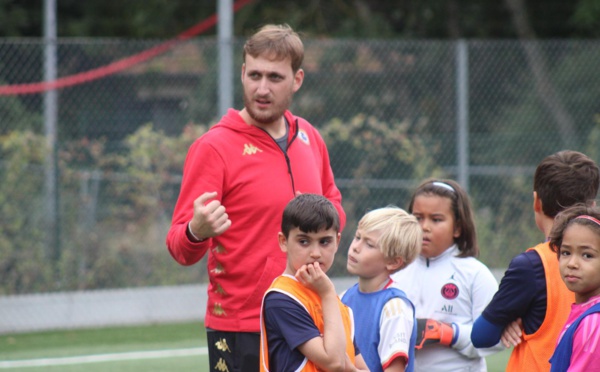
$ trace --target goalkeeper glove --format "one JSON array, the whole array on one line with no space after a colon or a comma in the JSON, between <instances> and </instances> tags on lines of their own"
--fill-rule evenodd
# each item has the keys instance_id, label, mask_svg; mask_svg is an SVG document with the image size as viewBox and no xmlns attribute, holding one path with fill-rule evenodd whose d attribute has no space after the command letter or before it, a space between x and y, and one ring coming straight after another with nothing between
<instances>
[{"instance_id":1,"label":"goalkeeper glove","mask_svg":"<svg viewBox=\"0 0 600 372\"><path fill-rule=\"evenodd\" d=\"M421 349L425 345L437 343L447 346L451 346L453 342L454 332L453 325L445 323L432 319L417 319L417 332L416 349Z\"/></svg>"}]
</instances>

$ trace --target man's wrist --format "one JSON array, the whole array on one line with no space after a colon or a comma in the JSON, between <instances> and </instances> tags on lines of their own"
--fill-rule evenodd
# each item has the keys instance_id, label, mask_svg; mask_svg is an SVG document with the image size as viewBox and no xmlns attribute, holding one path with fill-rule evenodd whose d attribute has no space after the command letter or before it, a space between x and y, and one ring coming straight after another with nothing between
<instances>
[{"instance_id":1,"label":"man's wrist","mask_svg":"<svg viewBox=\"0 0 600 372\"><path fill-rule=\"evenodd\" d=\"M191 220L188 224L187 228L188 236L192 242L198 243L206 240L206 238L200 238L195 235L192 231L191 226Z\"/></svg>"}]
</instances>

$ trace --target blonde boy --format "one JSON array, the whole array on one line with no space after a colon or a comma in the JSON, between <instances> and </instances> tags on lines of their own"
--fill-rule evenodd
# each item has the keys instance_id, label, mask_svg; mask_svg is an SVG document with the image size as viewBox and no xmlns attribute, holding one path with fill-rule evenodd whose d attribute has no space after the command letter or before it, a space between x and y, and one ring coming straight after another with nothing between
<instances>
[{"instance_id":1,"label":"blonde boy","mask_svg":"<svg viewBox=\"0 0 600 372\"><path fill-rule=\"evenodd\" d=\"M358 282L342 295L342 302L351 307L354 313L356 326L356 342L370 371L413 371L416 334L414 306L401 290L391 287L392 281L390 275L404 268L415 260L420 252L422 241L422 230L416 218L398 207L390 206L371 211L363 216L359 223L348 253L347 270L352 274L358 276Z\"/></svg>"}]
</instances>

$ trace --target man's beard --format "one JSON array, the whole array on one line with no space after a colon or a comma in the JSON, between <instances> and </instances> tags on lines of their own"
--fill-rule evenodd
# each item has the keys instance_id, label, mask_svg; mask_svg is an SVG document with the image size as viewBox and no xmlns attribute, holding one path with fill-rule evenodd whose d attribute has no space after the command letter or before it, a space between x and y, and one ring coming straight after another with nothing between
<instances>
[{"instance_id":1,"label":"man's beard","mask_svg":"<svg viewBox=\"0 0 600 372\"><path fill-rule=\"evenodd\" d=\"M244 94L244 105L249 115L252 119L258 123L263 124L270 124L278 120L282 117L284 113L289 107L291 103L292 96L291 94L283 101L276 104L272 104L270 109L265 111L255 111L253 106L256 102L251 98Z\"/></svg>"}]
</instances>

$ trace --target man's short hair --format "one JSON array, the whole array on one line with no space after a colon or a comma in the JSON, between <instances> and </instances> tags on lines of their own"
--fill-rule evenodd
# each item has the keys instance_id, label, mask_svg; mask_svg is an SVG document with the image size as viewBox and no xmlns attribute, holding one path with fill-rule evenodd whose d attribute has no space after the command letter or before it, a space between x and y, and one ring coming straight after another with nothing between
<instances>
[{"instance_id":1,"label":"man's short hair","mask_svg":"<svg viewBox=\"0 0 600 372\"><path fill-rule=\"evenodd\" d=\"M303 44L298 34L287 24L280 25L265 25L247 40L243 49L243 59L246 60L246 54L256 58L259 56L264 56L270 59L279 61L288 58L291 60L291 66L294 73L298 71L302 64L304 56L304 49Z\"/></svg>"}]
</instances>

